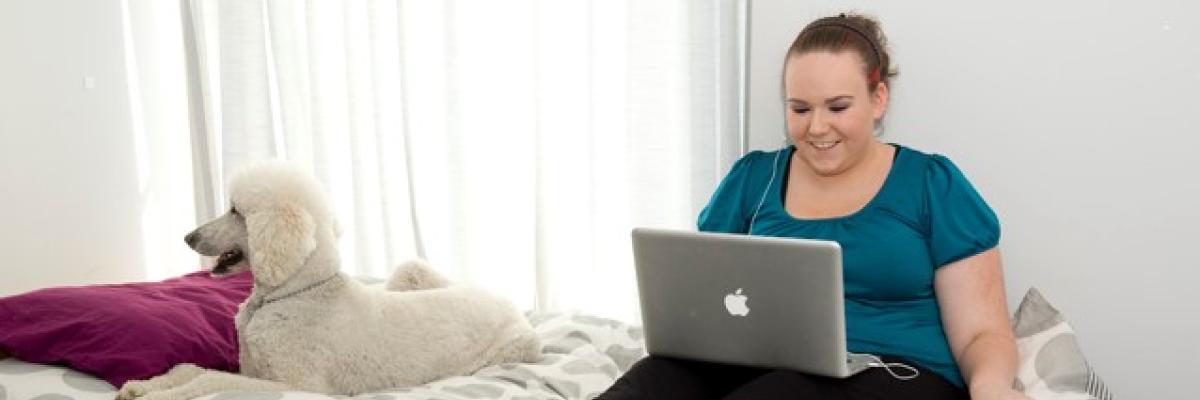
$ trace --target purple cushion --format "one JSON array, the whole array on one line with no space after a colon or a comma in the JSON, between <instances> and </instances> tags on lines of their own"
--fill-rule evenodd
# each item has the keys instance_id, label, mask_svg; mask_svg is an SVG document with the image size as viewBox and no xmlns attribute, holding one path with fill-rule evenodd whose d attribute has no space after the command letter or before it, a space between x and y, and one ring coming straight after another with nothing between
<instances>
[{"instance_id":1,"label":"purple cushion","mask_svg":"<svg viewBox=\"0 0 1200 400\"><path fill-rule=\"evenodd\" d=\"M148 378L162 374L178 363L193 363L206 368L236 372L238 368L238 349L234 320L239 304L247 298L252 288L252 278L249 271L215 279L206 272L197 272L160 282L49 288L0 299L0 350L18 359L33 363L65 365L76 370L91 374L119 387L127 380Z\"/></svg>"}]
</instances>

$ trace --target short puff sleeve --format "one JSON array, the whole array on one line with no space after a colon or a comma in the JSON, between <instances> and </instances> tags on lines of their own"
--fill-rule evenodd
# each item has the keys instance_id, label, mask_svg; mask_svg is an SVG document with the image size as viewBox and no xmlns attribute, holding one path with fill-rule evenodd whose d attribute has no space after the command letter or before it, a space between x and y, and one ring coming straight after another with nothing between
<instances>
[{"instance_id":1,"label":"short puff sleeve","mask_svg":"<svg viewBox=\"0 0 1200 400\"><path fill-rule=\"evenodd\" d=\"M754 194L761 195L766 188L768 178L757 176L762 175L756 168L770 168L770 154L754 150L736 161L728 173L723 179L698 217L698 230L709 232L736 233L747 233L758 199Z\"/></svg>"},{"instance_id":2,"label":"short puff sleeve","mask_svg":"<svg viewBox=\"0 0 1200 400\"><path fill-rule=\"evenodd\" d=\"M926 176L926 210L930 252L933 264L937 268L975 255L993 248L999 243L1000 233L999 221L996 215L959 169L946 157L936 154L931 156Z\"/></svg>"}]
</instances>

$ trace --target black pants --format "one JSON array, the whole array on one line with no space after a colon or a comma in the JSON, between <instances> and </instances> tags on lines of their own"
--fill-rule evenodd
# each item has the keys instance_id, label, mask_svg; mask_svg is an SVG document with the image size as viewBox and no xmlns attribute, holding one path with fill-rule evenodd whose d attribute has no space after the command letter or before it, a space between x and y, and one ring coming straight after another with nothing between
<instances>
[{"instance_id":1,"label":"black pants","mask_svg":"<svg viewBox=\"0 0 1200 400\"><path fill-rule=\"evenodd\" d=\"M836 400L881 399L893 400L906 399L936 400L947 399L969 399L968 393L935 373L905 361L883 356L886 362L902 362L917 368L921 372L917 378L905 381L897 379L881 368L872 368L845 379L821 377L791 371L727 365L652 356L639 361L597 400L654 399L832 399ZM897 372L906 376L910 371L902 370Z\"/></svg>"}]
</instances>

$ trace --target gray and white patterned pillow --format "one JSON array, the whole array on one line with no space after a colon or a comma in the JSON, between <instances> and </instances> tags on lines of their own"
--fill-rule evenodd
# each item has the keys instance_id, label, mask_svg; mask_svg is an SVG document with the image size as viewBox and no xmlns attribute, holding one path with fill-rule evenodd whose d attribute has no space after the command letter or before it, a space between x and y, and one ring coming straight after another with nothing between
<instances>
[{"instance_id":1,"label":"gray and white patterned pillow","mask_svg":"<svg viewBox=\"0 0 1200 400\"><path fill-rule=\"evenodd\" d=\"M1091 367L1083 355L1072 328L1061 313L1047 302L1036 288L1030 288L1016 312L1013 321L1019 356L1019 367L1017 373L1017 387L1034 400L1113 400L1113 395Z\"/></svg>"}]
</instances>

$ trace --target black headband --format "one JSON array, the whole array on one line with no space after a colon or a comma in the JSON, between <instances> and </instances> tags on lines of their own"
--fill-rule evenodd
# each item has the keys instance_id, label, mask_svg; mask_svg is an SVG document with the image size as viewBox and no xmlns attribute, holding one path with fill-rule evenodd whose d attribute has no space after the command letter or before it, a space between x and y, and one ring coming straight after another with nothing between
<instances>
[{"instance_id":1,"label":"black headband","mask_svg":"<svg viewBox=\"0 0 1200 400\"><path fill-rule=\"evenodd\" d=\"M807 26L804 30L810 32L818 28L834 26L844 28L862 37L869 45L876 56L877 61L880 65L879 68L883 68L884 60L878 44L874 38L863 31L859 28L852 25L846 22L846 14L841 14L836 17L828 17L817 20ZM873 71L873 75L879 73L878 71Z\"/></svg>"}]
</instances>

